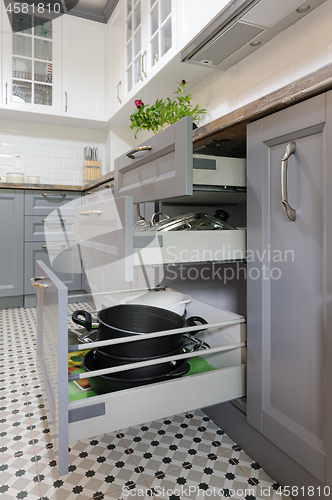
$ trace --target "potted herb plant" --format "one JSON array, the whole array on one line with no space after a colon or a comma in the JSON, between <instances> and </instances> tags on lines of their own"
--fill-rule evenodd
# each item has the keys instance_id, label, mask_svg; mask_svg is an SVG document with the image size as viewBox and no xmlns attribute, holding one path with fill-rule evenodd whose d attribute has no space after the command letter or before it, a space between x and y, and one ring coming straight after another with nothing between
<instances>
[{"instance_id":1,"label":"potted herb plant","mask_svg":"<svg viewBox=\"0 0 332 500\"><path fill-rule=\"evenodd\" d=\"M200 116L204 113L206 113L206 109L200 109L197 104L194 108L191 103L192 95L186 92L185 87L189 83L182 79L174 93L178 95L173 102L169 97L165 100L161 99L157 99L155 103L151 106L146 105L140 99L135 101L136 108L130 116L131 125L130 126L131 129L136 129L135 138L137 137L137 133L142 130L152 130L155 134L157 133L167 126L173 124L179 120L186 116L191 116L194 121L198 121Z\"/></svg>"}]
</instances>

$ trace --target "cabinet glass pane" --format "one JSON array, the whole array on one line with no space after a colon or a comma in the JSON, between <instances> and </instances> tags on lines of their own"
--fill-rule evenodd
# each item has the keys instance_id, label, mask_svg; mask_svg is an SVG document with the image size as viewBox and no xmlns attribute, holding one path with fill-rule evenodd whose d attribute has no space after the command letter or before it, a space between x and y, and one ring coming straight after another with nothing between
<instances>
[{"instance_id":1,"label":"cabinet glass pane","mask_svg":"<svg viewBox=\"0 0 332 500\"><path fill-rule=\"evenodd\" d=\"M34 80L35 82L39 82L52 83L52 75L53 69L52 64L51 62L47 62L35 61L34 64Z\"/></svg>"},{"instance_id":2,"label":"cabinet glass pane","mask_svg":"<svg viewBox=\"0 0 332 500\"><path fill-rule=\"evenodd\" d=\"M45 40L35 39L34 42L34 47L35 57L36 59L40 59L50 61L52 60L52 42Z\"/></svg>"},{"instance_id":3,"label":"cabinet glass pane","mask_svg":"<svg viewBox=\"0 0 332 500\"><path fill-rule=\"evenodd\" d=\"M21 56L32 57L32 38L27 36L23 36L18 34L13 34L13 54Z\"/></svg>"},{"instance_id":4,"label":"cabinet glass pane","mask_svg":"<svg viewBox=\"0 0 332 500\"><path fill-rule=\"evenodd\" d=\"M158 33L153 39L151 43L151 55L152 59L151 64L153 66L158 62L159 58L159 48Z\"/></svg>"},{"instance_id":5,"label":"cabinet glass pane","mask_svg":"<svg viewBox=\"0 0 332 500\"><path fill-rule=\"evenodd\" d=\"M172 31L171 18L162 29L162 55L164 55L172 46Z\"/></svg>"},{"instance_id":6,"label":"cabinet glass pane","mask_svg":"<svg viewBox=\"0 0 332 500\"><path fill-rule=\"evenodd\" d=\"M132 61L132 57L133 59L132 52L132 42L131 40L127 46L127 67Z\"/></svg>"},{"instance_id":7,"label":"cabinet glass pane","mask_svg":"<svg viewBox=\"0 0 332 500\"><path fill-rule=\"evenodd\" d=\"M161 0L161 14L162 22L166 19L171 12L172 7L171 4L171 0Z\"/></svg>"},{"instance_id":8,"label":"cabinet glass pane","mask_svg":"<svg viewBox=\"0 0 332 500\"><path fill-rule=\"evenodd\" d=\"M12 101L15 102L22 102L31 103L32 95L32 83L30 82L24 82L16 80L13 79L12 92Z\"/></svg>"},{"instance_id":9,"label":"cabinet glass pane","mask_svg":"<svg viewBox=\"0 0 332 500\"><path fill-rule=\"evenodd\" d=\"M140 53L141 49L141 30L138 30L134 37L134 57L135 57Z\"/></svg>"},{"instance_id":10,"label":"cabinet glass pane","mask_svg":"<svg viewBox=\"0 0 332 500\"><path fill-rule=\"evenodd\" d=\"M36 104L40 104L48 106L52 106L52 86L49 85L49 86L41 84L35 84L34 93L34 103Z\"/></svg>"},{"instance_id":11,"label":"cabinet glass pane","mask_svg":"<svg viewBox=\"0 0 332 500\"><path fill-rule=\"evenodd\" d=\"M127 16L131 13L132 9L132 0L127 0Z\"/></svg>"},{"instance_id":12,"label":"cabinet glass pane","mask_svg":"<svg viewBox=\"0 0 332 500\"><path fill-rule=\"evenodd\" d=\"M158 3L151 13L151 35L153 35L158 29Z\"/></svg>"},{"instance_id":13,"label":"cabinet glass pane","mask_svg":"<svg viewBox=\"0 0 332 500\"><path fill-rule=\"evenodd\" d=\"M43 38L52 39L52 22L42 18L34 16L34 35Z\"/></svg>"},{"instance_id":14,"label":"cabinet glass pane","mask_svg":"<svg viewBox=\"0 0 332 500\"><path fill-rule=\"evenodd\" d=\"M32 16L28 14L12 14L13 32L22 32L26 34L31 34L32 30L31 31L32 25Z\"/></svg>"},{"instance_id":15,"label":"cabinet glass pane","mask_svg":"<svg viewBox=\"0 0 332 500\"><path fill-rule=\"evenodd\" d=\"M131 15L127 22L127 41L131 38L132 34L132 17Z\"/></svg>"},{"instance_id":16,"label":"cabinet glass pane","mask_svg":"<svg viewBox=\"0 0 332 500\"><path fill-rule=\"evenodd\" d=\"M140 26L141 22L141 3L139 2L135 8L134 11L134 31Z\"/></svg>"},{"instance_id":17,"label":"cabinet glass pane","mask_svg":"<svg viewBox=\"0 0 332 500\"><path fill-rule=\"evenodd\" d=\"M15 57L13 57L12 72L12 74L13 78L17 78L21 79L32 80L32 60L30 59L26 59Z\"/></svg>"},{"instance_id":18,"label":"cabinet glass pane","mask_svg":"<svg viewBox=\"0 0 332 500\"><path fill-rule=\"evenodd\" d=\"M128 93L132 88L133 84L132 83L132 65L128 68L127 73L127 85Z\"/></svg>"}]
</instances>

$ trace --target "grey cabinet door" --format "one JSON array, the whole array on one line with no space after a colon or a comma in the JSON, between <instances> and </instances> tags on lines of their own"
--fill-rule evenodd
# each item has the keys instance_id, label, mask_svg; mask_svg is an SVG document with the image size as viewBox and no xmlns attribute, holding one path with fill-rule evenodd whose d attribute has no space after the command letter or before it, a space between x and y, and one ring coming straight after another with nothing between
<instances>
[{"instance_id":1,"label":"grey cabinet door","mask_svg":"<svg viewBox=\"0 0 332 500\"><path fill-rule=\"evenodd\" d=\"M42 242L27 242L25 245L25 252L24 293L28 295L35 293L36 289L31 286L30 279L36 276L36 260L44 262L65 285L70 291L75 290L81 290L82 284L82 278L79 255L75 242L69 242L66 251L61 248L65 246L62 242L54 242L54 244L46 244Z\"/></svg>"},{"instance_id":2,"label":"grey cabinet door","mask_svg":"<svg viewBox=\"0 0 332 500\"><path fill-rule=\"evenodd\" d=\"M328 273L328 234L331 241L332 223L331 213L327 213L327 205L331 206L332 175L330 161L326 156L326 144L330 137L332 124L326 120L325 96L321 95L248 125L248 268L248 422L323 483L331 485L331 428L327 412L327 401L332 402L327 360L331 358L331 339L331 318L326 315L332 280ZM295 152L288 158L288 191L289 203L296 211L295 221L290 220L281 201L281 166L288 144L295 142Z\"/></svg>"},{"instance_id":3,"label":"grey cabinet door","mask_svg":"<svg viewBox=\"0 0 332 500\"><path fill-rule=\"evenodd\" d=\"M24 219L24 191L20 190L4 189L0 191L0 232L1 236L0 247L0 297L16 296L23 295L23 259L24 237L23 223Z\"/></svg>"}]
</instances>

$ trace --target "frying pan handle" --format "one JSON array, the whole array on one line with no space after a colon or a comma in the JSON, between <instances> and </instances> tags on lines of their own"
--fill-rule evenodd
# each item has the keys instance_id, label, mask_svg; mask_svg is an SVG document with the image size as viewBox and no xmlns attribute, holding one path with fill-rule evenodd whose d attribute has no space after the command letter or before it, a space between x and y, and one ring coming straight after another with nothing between
<instances>
[{"instance_id":1,"label":"frying pan handle","mask_svg":"<svg viewBox=\"0 0 332 500\"><path fill-rule=\"evenodd\" d=\"M84 327L88 331L90 331L92 327L92 318L90 313L86 311L82 310L77 310L72 314L72 318L73 322L79 325ZM83 316L85 320L80 319L79 316Z\"/></svg>"},{"instance_id":2,"label":"frying pan handle","mask_svg":"<svg viewBox=\"0 0 332 500\"><path fill-rule=\"evenodd\" d=\"M197 326L196 323L197 322L202 324L206 324L208 323L204 318L197 316L192 316L186 320L186 326ZM193 335L197 334L200 331L195 331L197 332L192 332Z\"/></svg>"}]
</instances>

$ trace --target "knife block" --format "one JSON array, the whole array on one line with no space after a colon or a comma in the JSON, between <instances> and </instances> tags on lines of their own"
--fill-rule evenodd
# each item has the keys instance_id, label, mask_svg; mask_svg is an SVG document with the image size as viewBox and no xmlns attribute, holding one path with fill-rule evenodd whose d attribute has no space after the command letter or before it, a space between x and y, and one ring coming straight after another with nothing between
<instances>
[{"instance_id":1,"label":"knife block","mask_svg":"<svg viewBox=\"0 0 332 500\"><path fill-rule=\"evenodd\" d=\"M96 161L88 160L83 162L83 181L84 185L88 184L90 182L99 178L100 176L100 161Z\"/></svg>"}]
</instances>

